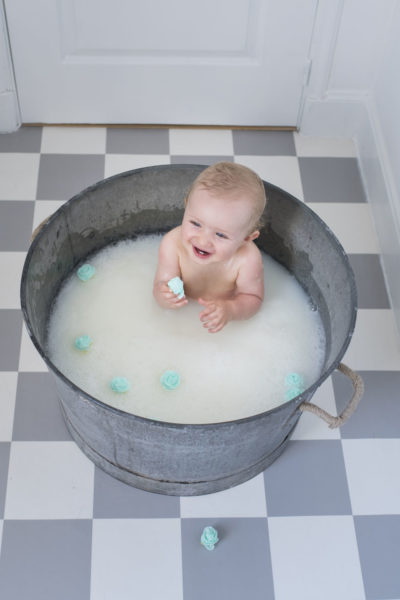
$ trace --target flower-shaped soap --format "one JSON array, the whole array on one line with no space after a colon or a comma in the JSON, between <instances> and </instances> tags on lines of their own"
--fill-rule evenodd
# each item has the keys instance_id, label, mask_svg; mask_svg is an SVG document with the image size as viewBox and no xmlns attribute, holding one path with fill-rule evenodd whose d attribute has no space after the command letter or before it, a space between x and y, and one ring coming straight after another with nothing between
<instances>
[{"instance_id":1,"label":"flower-shaped soap","mask_svg":"<svg viewBox=\"0 0 400 600\"><path fill-rule=\"evenodd\" d=\"M201 538L201 544L208 550L213 550L215 546L215 544L219 541L218 534L217 530L212 527L212 526L208 526L204 528Z\"/></svg>"},{"instance_id":2,"label":"flower-shaped soap","mask_svg":"<svg viewBox=\"0 0 400 600\"><path fill-rule=\"evenodd\" d=\"M74 342L75 347L79 350L82 351L87 351L90 347L93 341L91 337L88 335L83 335L81 336L76 338Z\"/></svg>"},{"instance_id":3,"label":"flower-shaped soap","mask_svg":"<svg viewBox=\"0 0 400 600\"><path fill-rule=\"evenodd\" d=\"M303 376L297 373L293 372L292 373L288 373L285 378L285 383L288 388L295 386L300 387L300 388L304 387L304 381Z\"/></svg>"},{"instance_id":4,"label":"flower-shaped soap","mask_svg":"<svg viewBox=\"0 0 400 600\"><path fill-rule=\"evenodd\" d=\"M285 396L285 401L289 401L293 399L299 395L304 391L304 389L294 386L292 387L286 391Z\"/></svg>"},{"instance_id":5,"label":"flower-shaped soap","mask_svg":"<svg viewBox=\"0 0 400 600\"><path fill-rule=\"evenodd\" d=\"M177 388L179 386L180 382L180 377L178 373L172 370L168 370L163 373L163 374L160 379L162 386L167 390L173 390Z\"/></svg>"},{"instance_id":6,"label":"flower-shaped soap","mask_svg":"<svg viewBox=\"0 0 400 600\"><path fill-rule=\"evenodd\" d=\"M124 377L114 377L110 383L111 390L117 393L122 393L127 392L130 388L130 382Z\"/></svg>"},{"instance_id":7,"label":"flower-shaped soap","mask_svg":"<svg viewBox=\"0 0 400 600\"><path fill-rule=\"evenodd\" d=\"M91 279L94 275L96 270L95 267L87 263L86 263L80 267L77 271L77 276L78 276L80 280L85 282Z\"/></svg>"},{"instance_id":8,"label":"flower-shaped soap","mask_svg":"<svg viewBox=\"0 0 400 600\"><path fill-rule=\"evenodd\" d=\"M285 401L289 401L303 393L305 389L304 380L303 376L297 373L293 372L287 374L285 378L285 383L287 390L285 394Z\"/></svg>"},{"instance_id":9,"label":"flower-shaped soap","mask_svg":"<svg viewBox=\"0 0 400 600\"><path fill-rule=\"evenodd\" d=\"M170 280L169 280L167 284L171 291L180 299L184 297L184 289L183 282L179 277L175 277Z\"/></svg>"}]
</instances>

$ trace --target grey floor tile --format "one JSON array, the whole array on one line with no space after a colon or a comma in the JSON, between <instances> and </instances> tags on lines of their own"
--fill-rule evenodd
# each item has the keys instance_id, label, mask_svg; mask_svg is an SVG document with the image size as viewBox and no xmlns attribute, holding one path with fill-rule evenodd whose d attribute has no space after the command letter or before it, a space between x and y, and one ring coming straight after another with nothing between
<instances>
[{"instance_id":1,"label":"grey floor tile","mask_svg":"<svg viewBox=\"0 0 400 600\"><path fill-rule=\"evenodd\" d=\"M171 164L184 164L207 165L211 165L221 161L228 162L233 162L234 158L233 156L228 156L216 155L212 156L196 155L171 155Z\"/></svg>"},{"instance_id":2,"label":"grey floor tile","mask_svg":"<svg viewBox=\"0 0 400 600\"><path fill-rule=\"evenodd\" d=\"M319 157L313 158L301 157L298 159L304 194L305 203L322 202L331 202L357 203L366 201L358 166L357 159L353 158L343 158Z\"/></svg>"},{"instance_id":3,"label":"grey floor tile","mask_svg":"<svg viewBox=\"0 0 400 600\"><path fill-rule=\"evenodd\" d=\"M104 177L105 155L79 155L43 154L40 159L38 183L37 195L37 199L42 200L67 200L87 187L103 179Z\"/></svg>"},{"instance_id":4,"label":"grey floor tile","mask_svg":"<svg viewBox=\"0 0 400 600\"><path fill-rule=\"evenodd\" d=\"M8 470L10 449L10 442L0 442L0 519L2 519L4 515L5 500L7 485Z\"/></svg>"},{"instance_id":5,"label":"grey floor tile","mask_svg":"<svg viewBox=\"0 0 400 600\"><path fill-rule=\"evenodd\" d=\"M169 133L168 129L164 129L120 128L108 128L107 132L106 153L129 154L169 154Z\"/></svg>"},{"instance_id":6,"label":"grey floor tile","mask_svg":"<svg viewBox=\"0 0 400 600\"><path fill-rule=\"evenodd\" d=\"M22 330L22 314L20 310L16 309L0 309L0 371L17 371L18 369Z\"/></svg>"},{"instance_id":7,"label":"grey floor tile","mask_svg":"<svg viewBox=\"0 0 400 600\"><path fill-rule=\"evenodd\" d=\"M234 151L236 155L258 155L265 156L269 155L284 156L296 156L294 140L292 132L272 131L255 131L233 130L232 134L233 138Z\"/></svg>"},{"instance_id":8,"label":"grey floor tile","mask_svg":"<svg viewBox=\"0 0 400 600\"><path fill-rule=\"evenodd\" d=\"M91 535L92 521L83 520L69 520L5 521L3 529L2 551L0 561L0 587L3 599L12 600L28 599L33 600L90 600Z\"/></svg>"},{"instance_id":9,"label":"grey floor tile","mask_svg":"<svg viewBox=\"0 0 400 600\"><path fill-rule=\"evenodd\" d=\"M20 251L25 251L29 247L33 221L34 209L35 205L34 201L2 201L0 204L0 251L7 251L11 252Z\"/></svg>"},{"instance_id":10,"label":"grey floor tile","mask_svg":"<svg viewBox=\"0 0 400 600\"><path fill-rule=\"evenodd\" d=\"M0 152L22 152L26 153L33 152L40 152L41 147L42 131L42 127L22 127L17 131L12 133L0 134Z\"/></svg>"},{"instance_id":11,"label":"grey floor tile","mask_svg":"<svg viewBox=\"0 0 400 600\"><path fill-rule=\"evenodd\" d=\"M400 371L365 371L358 373L363 377L365 388L364 394L356 411L341 428L341 437L345 439L358 438L400 438L400 404L399 400L400 378ZM340 374L334 372L332 379L337 409L340 414L343 410L352 396L352 388L349 379Z\"/></svg>"},{"instance_id":12,"label":"grey floor tile","mask_svg":"<svg viewBox=\"0 0 400 600\"><path fill-rule=\"evenodd\" d=\"M53 379L49 373L19 373L16 398L13 434L12 439L16 441L69 441L71 437L64 422L59 406L55 385Z\"/></svg>"},{"instance_id":13,"label":"grey floor tile","mask_svg":"<svg viewBox=\"0 0 400 600\"><path fill-rule=\"evenodd\" d=\"M97 467L95 471L94 496L94 518L177 518L180 514L180 502L179 497L167 496L158 494L154 494L143 491L123 483L110 476Z\"/></svg>"},{"instance_id":14,"label":"grey floor tile","mask_svg":"<svg viewBox=\"0 0 400 600\"><path fill-rule=\"evenodd\" d=\"M378 254L354 254L349 256L350 263L355 275L356 281L358 300L358 307L362 309L386 309L390 308L390 304L387 292L382 269Z\"/></svg>"},{"instance_id":15,"label":"grey floor tile","mask_svg":"<svg viewBox=\"0 0 400 600\"><path fill-rule=\"evenodd\" d=\"M257 518L248 519L239 518L210 520L200 519L182 519L183 587L185 600L202 600L206 596L208 600L241 600L246 597L255 600L274 600L270 551L268 540L268 530L267 519ZM217 529L220 541L211 552L206 550L200 543L202 531L209 524Z\"/></svg>"},{"instance_id":16,"label":"grey floor tile","mask_svg":"<svg viewBox=\"0 0 400 600\"><path fill-rule=\"evenodd\" d=\"M354 520L366 596L368 600L396 599L400 597L400 578L399 559L400 537L400 515L383 515L381 516L355 516Z\"/></svg>"},{"instance_id":17,"label":"grey floor tile","mask_svg":"<svg viewBox=\"0 0 400 600\"><path fill-rule=\"evenodd\" d=\"M321 441L291 441L282 456L265 471L264 475L268 516L340 515L345 514L351 514L351 509L341 442L337 440L325 440Z\"/></svg>"}]
</instances>

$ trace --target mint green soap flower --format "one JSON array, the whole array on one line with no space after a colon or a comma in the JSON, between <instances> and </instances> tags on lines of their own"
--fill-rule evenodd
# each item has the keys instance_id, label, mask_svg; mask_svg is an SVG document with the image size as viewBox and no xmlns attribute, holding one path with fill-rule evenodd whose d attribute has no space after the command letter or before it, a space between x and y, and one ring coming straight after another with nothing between
<instances>
[{"instance_id":1,"label":"mint green soap flower","mask_svg":"<svg viewBox=\"0 0 400 600\"><path fill-rule=\"evenodd\" d=\"M167 390L173 390L177 388L180 384L180 377L178 373L174 371L170 370L166 370L163 374L160 379L162 386Z\"/></svg>"},{"instance_id":2,"label":"mint green soap flower","mask_svg":"<svg viewBox=\"0 0 400 600\"><path fill-rule=\"evenodd\" d=\"M78 276L80 280L85 282L91 279L94 275L96 271L95 267L87 263L86 263L80 267L77 271L77 276Z\"/></svg>"},{"instance_id":3,"label":"mint green soap flower","mask_svg":"<svg viewBox=\"0 0 400 600\"><path fill-rule=\"evenodd\" d=\"M285 378L285 383L288 388L295 387L305 388L304 387L304 381L303 376L299 374L294 372L292 373L288 373Z\"/></svg>"},{"instance_id":4,"label":"mint green soap flower","mask_svg":"<svg viewBox=\"0 0 400 600\"><path fill-rule=\"evenodd\" d=\"M211 526L208 526L204 528L201 538L201 543L206 549L210 551L214 549L216 543L219 541L218 534L217 530L215 529Z\"/></svg>"},{"instance_id":5,"label":"mint green soap flower","mask_svg":"<svg viewBox=\"0 0 400 600\"><path fill-rule=\"evenodd\" d=\"M77 349L81 351L87 351L90 347L93 341L91 337L88 335L83 335L77 338L76 337L74 344Z\"/></svg>"},{"instance_id":6,"label":"mint green soap flower","mask_svg":"<svg viewBox=\"0 0 400 600\"><path fill-rule=\"evenodd\" d=\"M114 377L110 383L111 390L117 393L123 393L127 392L130 388L130 382L124 377Z\"/></svg>"},{"instance_id":7,"label":"mint green soap flower","mask_svg":"<svg viewBox=\"0 0 400 600\"><path fill-rule=\"evenodd\" d=\"M180 299L184 297L184 289L183 282L179 277L175 277L170 280L169 280L167 284L171 291Z\"/></svg>"},{"instance_id":8,"label":"mint green soap flower","mask_svg":"<svg viewBox=\"0 0 400 600\"><path fill-rule=\"evenodd\" d=\"M293 386L293 387L286 391L285 396L285 401L289 401L293 399L304 392L304 389L300 387Z\"/></svg>"}]
</instances>

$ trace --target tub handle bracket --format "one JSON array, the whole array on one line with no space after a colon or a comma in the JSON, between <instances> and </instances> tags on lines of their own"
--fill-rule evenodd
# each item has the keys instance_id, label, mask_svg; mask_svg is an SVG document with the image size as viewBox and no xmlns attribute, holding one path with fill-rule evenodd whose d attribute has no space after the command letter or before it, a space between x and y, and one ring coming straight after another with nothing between
<instances>
[{"instance_id":1,"label":"tub handle bracket","mask_svg":"<svg viewBox=\"0 0 400 600\"><path fill-rule=\"evenodd\" d=\"M343 425L355 411L362 396L364 391L364 384L360 375L341 362L336 369L349 377L353 386L354 390L353 396L343 411L339 416L334 416L312 403L306 402L300 404L299 409L303 412L309 411L319 417L328 423L329 427L333 429Z\"/></svg>"}]
</instances>

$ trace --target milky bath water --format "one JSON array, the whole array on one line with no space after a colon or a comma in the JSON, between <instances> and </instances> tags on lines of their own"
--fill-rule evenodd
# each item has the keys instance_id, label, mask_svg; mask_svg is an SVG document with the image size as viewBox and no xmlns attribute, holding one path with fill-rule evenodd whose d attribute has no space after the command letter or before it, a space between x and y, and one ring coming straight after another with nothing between
<instances>
[{"instance_id":1,"label":"milky bath water","mask_svg":"<svg viewBox=\"0 0 400 600\"><path fill-rule=\"evenodd\" d=\"M161 236L151 235L109 246L91 258L89 263L96 268L94 277L82 282L74 272L64 284L54 304L49 323L47 346L50 359L63 374L80 388L99 400L135 415L168 422L183 423L211 423L235 420L264 412L284 403L286 390L285 378L288 373L300 373L307 388L318 379L322 371L325 348L324 332L318 312L313 310L308 297L292 275L283 267L263 253L265 285L265 299L259 312L247 321L229 322L222 331L212 334L202 327L199 317L202 308L195 300L179 310L161 309L152 296L153 280ZM160 379L167 370L177 371L181 382L176 389L168 390L161 385ZM114 377L124 377L130 382L130 389L122 394L111 390L110 384ZM77 337L90 336L91 344L87 351L78 350L74 344Z\"/></svg>"}]
</instances>

